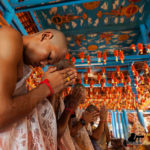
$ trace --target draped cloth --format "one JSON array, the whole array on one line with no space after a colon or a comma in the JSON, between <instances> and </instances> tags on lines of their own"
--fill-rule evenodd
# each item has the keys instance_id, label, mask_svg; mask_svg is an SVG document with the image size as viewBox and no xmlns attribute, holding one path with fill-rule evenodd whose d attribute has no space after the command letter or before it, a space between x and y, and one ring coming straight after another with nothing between
<instances>
[{"instance_id":1,"label":"draped cloth","mask_svg":"<svg viewBox=\"0 0 150 150\"><path fill-rule=\"evenodd\" d=\"M17 122L13 124L3 132L0 132L0 150L57 150L57 130L56 119L55 114L53 108L50 103L46 98L45 100L41 101L41 103L37 105L31 113L27 116ZM27 92L25 84L26 80L29 76L31 72L31 70L26 66L24 66L24 70L23 73L24 75L22 79L17 83L14 95L15 96L19 95L24 94Z\"/></svg>"},{"instance_id":2,"label":"draped cloth","mask_svg":"<svg viewBox=\"0 0 150 150\"><path fill-rule=\"evenodd\" d=\"M75 150L75 147L71 137L70 132L68 125L67 125L66 129L61 139L60 140L59 145L58 143L59 150ZM60 100L60 110L58 115L59 117L60 118L65 108L63 100Z\"/></svg>"},{"instance_id":3,"label":"draped cloth","mask_svg":"<svg viewBox=\"0 0 150 150\"><path fill-rule=\"evenodd\" d=\"M82 150L94 150L94 148L91 141L88 133L85 127L82 127L73 138L75 143L77 143L74 145L78 145L78 147ZM76 112L76 117L73 121L73 125L74 124L78 121L79 121L82 115L83 112L84 111L78 108ZM76 149L78 149L77 147Z\"/></svg>"}]
</instances>

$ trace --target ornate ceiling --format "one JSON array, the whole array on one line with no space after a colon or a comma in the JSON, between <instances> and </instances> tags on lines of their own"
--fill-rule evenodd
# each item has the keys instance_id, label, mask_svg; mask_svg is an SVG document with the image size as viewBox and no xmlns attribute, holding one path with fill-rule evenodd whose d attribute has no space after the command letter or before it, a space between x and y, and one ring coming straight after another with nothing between
<instances>
[{"instance_id":1,"label":"ornate ceiling","mask_svg":"<svg viewBox=\"0 0 150 150\"><path fill-rule=\"evenodd\" d=\"M70 52L73 56L78 57L78 53L83 50L85 54L89 54L92 57L96 56L97 50L103 51L107 51L108 55L112 55L115 49L123 49L125 54L127 55L132 53L129 48L130 44L137 42L140 32L139 27L140 24L144 23L148 15L150 3L149 5L147 0L101 0L97 1L75 5L58 7L36 11L37 16L43 28L44 29L51 28L55 28L64 32L67 37L68 43L68 47Z\"/></svg>"}]
</instances>

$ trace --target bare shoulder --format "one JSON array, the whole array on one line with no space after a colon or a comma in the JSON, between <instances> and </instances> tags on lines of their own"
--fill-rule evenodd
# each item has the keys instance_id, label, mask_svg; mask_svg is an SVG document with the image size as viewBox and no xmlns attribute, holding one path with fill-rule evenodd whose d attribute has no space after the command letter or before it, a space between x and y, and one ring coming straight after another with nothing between
<instances>
[{"instance_id":1,"label":"bare shoulder","mask_svg":"<svg viewBox=\"0 0 150 150\"><path fill-rule=\"evenodd\" d=\"M20 33L14 29L10 27L3 27L1 28L0 29L0 59L7 59L7 57L10 61L12 59L10 58L19 60L20 57L22 57L23 49L23 42L22 37Z\"/></svg>"},{"instance_id":2,"label":"bare shoulder","mask_svg":"<svg viewBox=\"0 0 150 150\"><path fill-rule=\"evenodd\" d=\"M16 30L10 27L5 26L1 28L0 29L0 40L4 39L5 38L6 40L6 37L8 41L9 39L11 43L12 41L15 42L17 41L15 40L20 40L17 42L22 41L22 37L20 33Z\"/></svg>"}]
</instances>

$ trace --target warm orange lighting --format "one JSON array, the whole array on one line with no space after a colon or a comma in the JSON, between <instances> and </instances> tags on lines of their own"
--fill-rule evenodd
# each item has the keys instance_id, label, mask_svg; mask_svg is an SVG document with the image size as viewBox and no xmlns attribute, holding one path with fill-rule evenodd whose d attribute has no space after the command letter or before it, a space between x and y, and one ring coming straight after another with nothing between
<instances>
[{"instance_id":1,"label":"warm orange lighting","mask_svg":"<svg viewBox=\"0 0 150 150\"><path fill-rule=\"evenodd\" d=\"M131 69L134 76L135 74L135 70L136 72L134 65L131 65Z\"/></svg>"},{"instance_id":2,"label":"warm orange lighting","mask_svg":"<svg viewBox=\"0 0 150 150\"><path fill-rule=\"evenodd\" d=\"M121 61L122 64L124 61L124 55L123 51L120 51L119 53L119 57Z\"/></svg>"},{"instance_id":3,"label":"warm orange lighting","mask_svg":"<svg viewBox=\"0 0 150 150\"><path fill-rule=\"evenodd\" d=\"M101 75L99 73L97 76L98 83L100 84L101 80Z\"/></svg>"},{"instance_id":4,"label":"warm orange lighting","mask_svg":"<svg viewBox=\"0 0 150 150\"><path fill-rule=\"evenodd\" d=\"M137 46L140 53L141 54L143 54L143 44L139 43L138 42Z\"/></svg>"},{"instance_id":5,"label":"warm orange lighting","mask_svg":"<svg viewBox=\"0 0 150 150\"><path fill-rule=\"evenodd\" d=\"M145 69L147 75L149 72L149 68L147 64L145 62L144 67L144 71Z\"/></svg>"},{"instance_id":6,"label":"warm orange lighting","mask_svg":"<svg viewBox=\"0 0 150 150\"><path fill-rule=\"evenodd\" d=\"M75 57L71 57L73 58L71 60L73 64L75 64L75 60L76 62Z\"/></svg>"},{"instance_id":7,"label":"warm orange lighting","mask_svg":"<svg viewBox=\"0 0 150 150\"><path fill-rule=\"evenodd\" d=\"M120 75L120 67L118 66L117 65L116 70L119 77Z\"/></svg>"},{"instance_id":8,"label":"warm orange lighting","mask_svg":"<svg viewBox=\"0 0 150 150\"><path fill-rule=\"evenodd\" d=\"M135 44L131 44L130 49L134 50L132 51L135 52L136 52L136 48Z\"/></svg>"},{"instance_id":9,"label":"warm orange lighting","mask_svg":"<svg viewBox=\"0 0 150 150\"><path fill-rule=\"evenodd\" d=\"M103 54L103 58L104 64L106 64L107 58L107 53L105 51Z\"/></svg>"},{"instance_id":10,"label":"warm orange lighting","mask_svg":"<svg viewBox=\"0 0 150 150\"><path fill-rule=\"evenodd\" d=\"M148 44L147 47L147 53L150 53L150 44Z\"/></svg>"},{"instance_id":11,"label":"warm orange lighting","mask_svg":"<svg viewBox=\"0 0 150 150\"><path fill-rule=\"evenodd\" d=\"M98 62L101 62L101 52L99 50L97 53Z\"/></svg>"},{"instance_id":12,"label":"warm orange lighting","mask_svg":"<svg viewBox=\"0 0 150 150\"><path fill-rule=\"evenodd\" d=\"M82 62L83 63L85 55L84 56L84 52L81 52L79 55Z\"/></svg>"},{"instance_id":13,"label":"warm orange lighting","mask_svg":"<svg viewBox=\"0 0 150 150\"><path fill-rule=\"evenodd\" d=\"M124 83L124 75L121 71L120 77L121 79L121 83Z\"/></svg>"},{"instance_id":14,"label":"warm orange lighting","mask_svg":"<svg viewBox=\"0 0 150 150\"><path fill-rule=\"evenodd\" d=\"M65 59L69 60L70 56L70 54L68 52L65 57Z\"/></svg>"},{"instance_id":15,"label":"warm orange lighting","mask_svg":"<svg viewBox=\"0 0 150 150\"><path fill-rule=\"evenodd\" d=\"M90 61L90 57L91 56L87 55L87 63L90 64L91 60Z\"/></svg>"},{"instance_id":16,"label":"warm orange lighting","mask_svg":"<svg viewBox=\"0 0 150 150\"><path fill-rule=\"evenodd\" d=\"M116 58L116 62L118 62L118 58L119 54L118 56L118 50L114 50L114 55Z\"/></svg>"},{"instance_id":17,"label":"warm orange lighting","mask_svg":"<svg viewBox=\"0 0 150 150\"><path fill-rule=\"evenodd\" d=\"M102 77L105 78L105 68L102 68Z\"/></svg>"},{"instance_id":18,"label":"warm orange lighting","mask_svg":"<svg viewBox=\"0 0 150 150\"><path fill-rule=\"evenodd\" d=\"M141 74L140 79L141 83L144 84L144 78Z\"/></svg>"}]
</instances>

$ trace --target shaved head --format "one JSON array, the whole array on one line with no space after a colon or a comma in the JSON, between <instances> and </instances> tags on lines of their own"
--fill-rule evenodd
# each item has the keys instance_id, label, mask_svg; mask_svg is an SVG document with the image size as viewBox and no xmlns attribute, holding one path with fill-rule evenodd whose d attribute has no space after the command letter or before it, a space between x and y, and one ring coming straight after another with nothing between
<instances>
[{"instance_id":1,"label":"shaved head","mask_svg":"<svg viewBox=\"0 0 150 150\"><path fill-rule=\"evenodd\" d=\"M42 35L41 41L43 41L45 36L46 39L46 34L44 33L52 33L53 37L51 38L50 43L54 44L55 45L60 48L61 48L66 51L67 51L67 41L65 36L62 32L55 29L48 29L41 31L32 35L32 36L41 35Z\"/></svg>"},{"instance_id":2,"label":"shaved head","mask_svg":"<svg viewBox=\"0 0 150 150\"><path fill-rule=\"evenodd\" d=\"M59 61L63 58L65 57L67 50L67 44L65 36L62 32L54 29L48 29L43 31L27 36L26 36L23 38L24 42L24 48L25 46L24 55L25 59L24 61L28 64L32 65L33 66L39 66L43 67L48 64L54 64Z\"/></svg>"}]
</instances>

